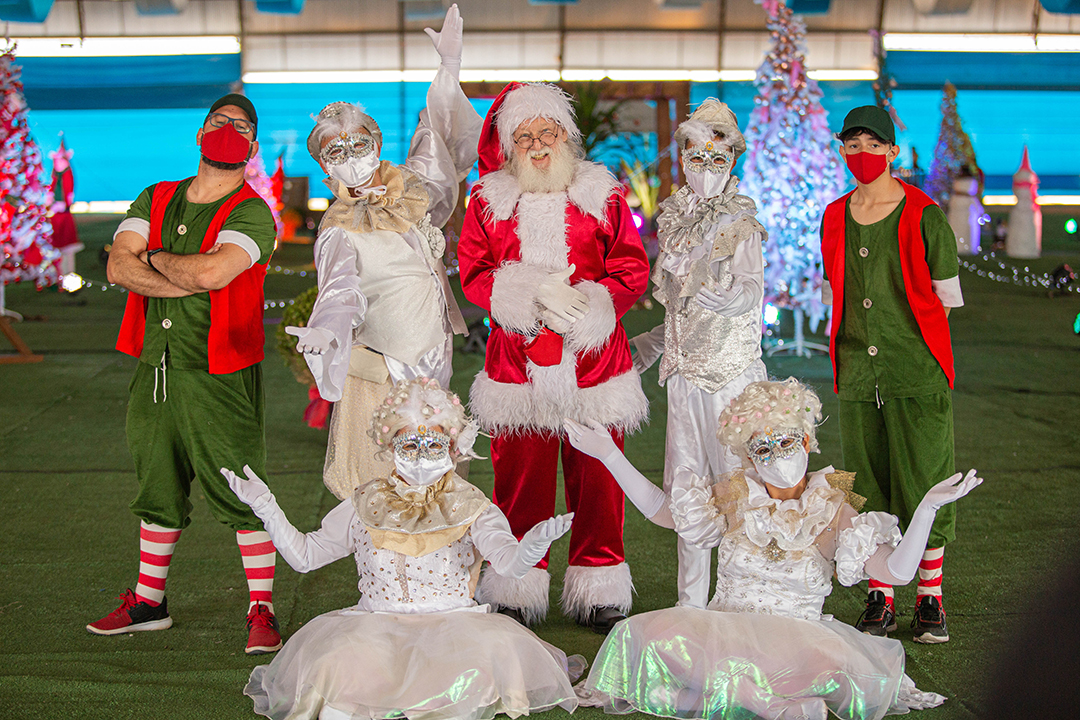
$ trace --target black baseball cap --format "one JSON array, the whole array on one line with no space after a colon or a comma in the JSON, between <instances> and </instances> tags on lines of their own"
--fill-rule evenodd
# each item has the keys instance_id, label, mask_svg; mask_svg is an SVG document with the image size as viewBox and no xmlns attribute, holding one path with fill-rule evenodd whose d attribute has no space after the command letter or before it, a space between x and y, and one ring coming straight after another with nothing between
<instances>
[{"instance_id":1,"label":"black baseball cap","mask_svg":"<svg viewBox=\"0 0 1080 720\"><path fill-rule=\"evenodd\" d=\"M854 128L864 128L871 131L879 137L891 144L895 144L895 129L893 121L888 112L875 105L857 107L850 111L845 118L843 127L837 137Z\"/></svg>"},{"instance_id":2,"label":"black baseball cap","mask_svg":"<svg viewBox=\"0 0 1080 720\"><path fill-rule=\"evenodd\" d=\"M257 133L258 117L254 105L246 96L235 93L230 93L216 100L210 108L208 113L212 113L220 108L230 104L243 110L248 116L255 129L253 133L253 140Z\"/></svg>"}]
</instances>

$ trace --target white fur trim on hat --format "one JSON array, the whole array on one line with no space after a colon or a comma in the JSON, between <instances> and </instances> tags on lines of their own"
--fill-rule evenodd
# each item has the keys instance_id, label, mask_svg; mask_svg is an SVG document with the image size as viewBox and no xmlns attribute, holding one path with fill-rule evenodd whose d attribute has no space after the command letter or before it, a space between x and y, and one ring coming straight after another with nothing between
<instances>
[{"instance_id":1,"label":"white fur trim on hat","mask_svg":"<svg viewBox=\"0 0 1080 720\"><path fill-rule=\"evenodd\" d=\"M550 576L547 570L533 567L521 579L513 579L500 575L487 565L484 569L474 596L476 601L481 604L491 604L495 609L514 608L521 612L527 625L533 625L544 620L549 609L549 598Z\"/></svg>"},{"instance_id":2,"label":"white fur trim on hat","mask_svg":"<svg viewBox=\"0 0 1080 720\"><path fill-rule=\"evenodd\" d=\"M634 588L630 571L626 562L615 565L602 567L569 566L564 576L564 585L561 601L563 614L584 623L593 609L601 607L613 607L625 614L630 612Z\"/></svg>"},{"instance_id":3,"label":"white fur trim on hat","mask_svg":"<svg viewBox=\"0 0 1080 720\"><path fill-rule=\"evenodd\" d=\"M506 157L510 157L514 151L513 134L522 123L541 118L551 120L567 131L572 140L580 140L580 132L576 125L570 96L566 92L554 85L545 83L530 83L514 89L505 96L497 116L497 124L501 146Z\"/></svg>"}]
</instances>

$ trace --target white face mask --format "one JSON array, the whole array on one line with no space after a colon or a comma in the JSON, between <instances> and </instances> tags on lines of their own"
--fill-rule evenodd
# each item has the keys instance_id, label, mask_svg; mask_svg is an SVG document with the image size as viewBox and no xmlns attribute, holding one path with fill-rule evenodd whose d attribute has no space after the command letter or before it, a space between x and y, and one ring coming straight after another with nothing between
<instances>
[{"instance_id":1,"label":"white face mask","mask_svg":"<svg viewBox=\"0 0 1080 720\"><path fill-rule=\"evenodd\" d=\"M699 196L703 198L710 198L722 194L730 176L730 171L723 173L701 172L691 172L689 171L684 173L687 185Z\"/></svg>"},{"instance_id":2,"label":"white face mask","mask_svg":"<svg viewBox=\"0 0 1080 720\"><path fill-rule=\"evenodd\" d=\"M394 463L399 476L411 486L418 487L425 487L439 481L450 471L454 469L455 464L448 452L440 457L435 459L417 458L413 460L406 459L397 454L394 455Z\"/></svg>"},{"instance_id":3,"label":"white face mask","mask_svg":"<svg viewBox=\"0 0 1080 720\"><path fill-rule=\"evenodd\" d=\"M800 483L805 476L808 463L808 454L805 448L800 445L797 450L786 457L774 459L768 464L754 462L754 467L762 481L775 487L785 489L794 487Z\"/></svg>"},{"instance_id":4,"label":"white face mask","mask_svg":"<svg viewBox=\"0 0 1080 720\"><path fill-rule=\"evenodd\" d=\"M380 163L379 155L375 153L370 153L361 157L352 157L337 165L329 165L328 174L338 180L348 188L356 188L364 186L373 176Z\"/></svg>"}]
</instances>

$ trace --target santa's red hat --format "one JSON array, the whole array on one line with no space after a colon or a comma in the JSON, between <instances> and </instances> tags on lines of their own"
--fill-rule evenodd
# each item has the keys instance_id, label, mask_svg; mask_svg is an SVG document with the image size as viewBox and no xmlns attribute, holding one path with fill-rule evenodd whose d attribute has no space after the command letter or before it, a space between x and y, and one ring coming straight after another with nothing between
<instances>
[{"instance_id":1,"label":"santa's red hat","mask_svg":"<svg viewBox=\"0 0 1080 720\"><path fill-rule=\"evenodd\" d=\"M555 85L544 83L522 83L514 82L507 85L498 96L487 113L478 145L479 159L479 173L481 177L487 173L500 169L513 151L513 133L523 123L539 118L551 120L567 131L572 140L580 140L580 132L576 125L570 96Z\"/></svg>"}]
</instances>

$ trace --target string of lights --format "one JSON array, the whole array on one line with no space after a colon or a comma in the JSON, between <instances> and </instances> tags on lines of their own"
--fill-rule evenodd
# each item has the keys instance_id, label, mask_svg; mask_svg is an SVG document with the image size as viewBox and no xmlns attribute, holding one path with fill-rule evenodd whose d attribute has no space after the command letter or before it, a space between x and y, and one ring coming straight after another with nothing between
<instances>
[{"instance_id":1,"label":"string of lights","mask_svg":"<svg viewBox=\"0 0 1080 720\"><path fill-rule=\"evenodd\" d=\"M999 283L1006 283L1021 287L1029 287L1058 292L1080 293L1080 286L1070 280L1064 281L1057 270L1044 273L1033 272L1028 266L1021 267L1007 264L997 257L995 252L980 255L980 260L997 267L983 267L970 260L961 257L959 261L960 267L980 277L986 278Z\"/></svg>"}]
</instances>

